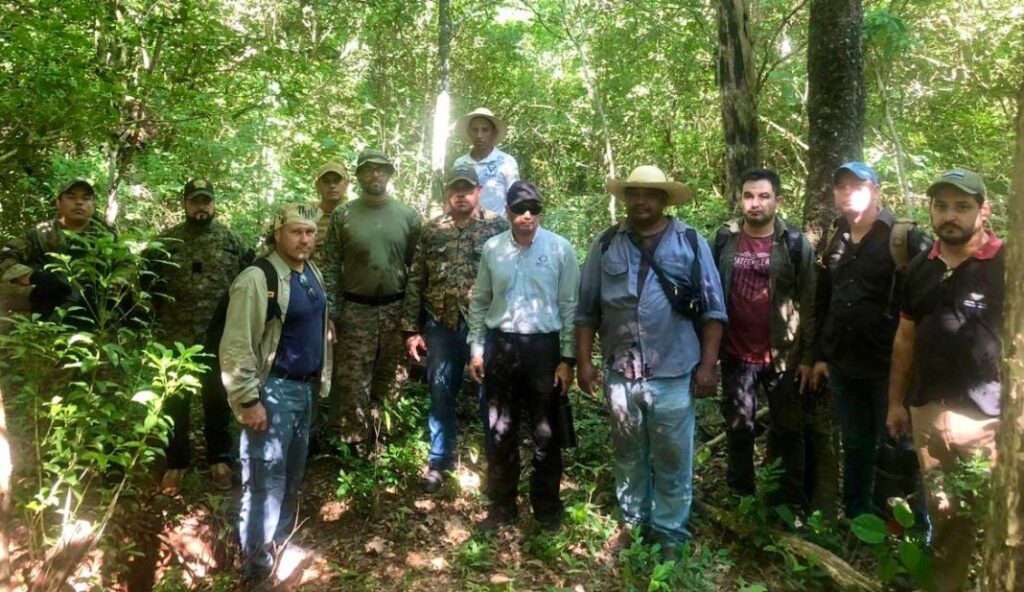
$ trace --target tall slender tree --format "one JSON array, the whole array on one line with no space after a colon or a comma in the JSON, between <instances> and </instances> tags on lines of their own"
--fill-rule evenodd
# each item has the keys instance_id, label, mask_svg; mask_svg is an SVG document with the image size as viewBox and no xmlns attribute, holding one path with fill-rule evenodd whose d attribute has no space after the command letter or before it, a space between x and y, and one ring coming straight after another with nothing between
<instances>
[{"instance_id":1,"label":"tall slender tree","mask_svg":"<svg viewBox=\"0 0 1024 592\"><path fill-rule=\"evenodd\" d=\"M717 7L718 37L718 80L720 92L722 117L726 149L726 168L725 193L730 204L734 206L739 186L738 180L743 171L759 164L757 107L755 93L756 75L749 29L749 10L747 0L719 0Z\"/></svg>"}]
</instances>

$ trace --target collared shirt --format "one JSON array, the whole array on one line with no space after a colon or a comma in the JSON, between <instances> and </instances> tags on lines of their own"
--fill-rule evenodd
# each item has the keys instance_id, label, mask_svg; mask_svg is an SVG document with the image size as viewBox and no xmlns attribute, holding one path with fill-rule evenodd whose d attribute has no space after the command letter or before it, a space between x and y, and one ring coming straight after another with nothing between
<instances>
[{"instance_id":1,"label":"collared shirt","mask_svg":"<svg viewBox=\"0 0 1024 592\"><path fill-rule=\"evenodd\" d=\"M815 310L818 324L815 353L816 361L825 361L853 377L876 377L888 374L894 336L898 322L897 306L900 300L900 286L889 244L892 228L896 221L895 215L886 208L880 211L878 218L867 234L856 245L851 241L849 224L841 217L834 239L828 244L819 245L820 260ZM932 240L915 228L909 232L907 247L912 257L931 248Z\"/></svg>"},{"instance_id":2,"label":"collared shirt","mask_svg":"<svg viewBox=\"0 0 1024 592\"><path fill-rule=\"evenodd\" d=\"M469 153L454 160L453 168L472 165L475 169L482 189L480 199L480 207L504 217L506 208L506 197L508 190L519 178L519 171L517 162L515 158L495 147L490 154L478 161L473 159Z\"/></svg>"},{"instance_id":3,"label":"collared shirt","mask_svg":"<svg viewBox=\"0 0 1024 592\"><path fill-rule=\"evenodd\" d=\"M505 219L485 210L483 216L471 218L465 227L459 228L448 213L434 219L426 226L420 236L407 284L402 317L402 331L421 332L424 313L453 331L458 331L460 316L468 317L470 293L478 271L484 244L490 238L508 229L508 223Z\"/></svg>"},{"instance_id":4,"label":"collared shirt","mask_svg":"<svg viewBox=\"0 0 1024 592\"><path fill-rule=\"evenodd\" d=\"M679 377L691 372L700 360L700 344L694 323L673 309L655 274L647 273L642 286L637 286L642 254L629 238L627 222L622 222L613 231L614 235L603 252L601 235L591 245L583 270L575 324L598 329L605 368L616 371L628 379ZM685 236L687 225L679 220L670 218L670 225L654 252L654 258L667 275L677 280L688 279L696 257ZM707 242L698 235L700 271L704 312L697 325L713 320L727 322L726 308L718 272Z\"/></svg>"},{"instance_id":5,"label":"collared shirt","mask_svg":"<svg viewBox=\"0 0 1024 592\"><path fill-rule=\"evenodd\" d=\"M987 415L998 418L1000 411L1001 381L1001 341L1005 287L1005 253L1001 240L990 233L988 241L969 258L950 270L941 256L941 243L937 242L927 256L920 255L908 266L900 315L916 324L913 372L907 399L908 405L919 406L936 401L957 405L973 405Z\"/></svg>"},{"instance_id":6,"label":"collared shirt","mask_svg":"<svg viewBox=\"0 0 1024 592\"><path fill-rule=\"evenodd\" d=\"M530 334L559 333L562 356L575 357L575 342L573 326L580 276L580 268L573 247L566 239L543 228L538 229L533 241L528 247L522 247L514 240L511 229L489 239L484 246L481 263L474 284L470 301L468 342L473 356L483 356L486 329L496 329L505 333Z\"/></svg>"}]
</instances>

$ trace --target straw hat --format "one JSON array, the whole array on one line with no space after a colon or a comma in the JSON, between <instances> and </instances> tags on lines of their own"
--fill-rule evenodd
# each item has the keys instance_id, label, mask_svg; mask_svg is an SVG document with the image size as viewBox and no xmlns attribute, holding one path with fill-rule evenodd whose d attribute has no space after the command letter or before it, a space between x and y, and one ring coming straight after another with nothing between
<instances>
[{"instance_id":1,"label":"straw hat","mask_svg":"<svg viewBox=\"0 0 1024 592\"><path fill-rule=\"evenodd\" d=\"M481 107L465 115L456 121L454 128L454 133L463 139L468 143L472 144L473 141L468 132L469 125L472 120L478 117L486 118L491 122L494 127L496 132L495 139L495 145L499 144L504 137L507 131L507 127L505 123L494 115L492 111Z\"/></svg>"},{"instance_id":2,"label":"straw hat","mask_svg":"<svg viewBox=\"0 0 1024 592\"><path fill-rule=\"evenodd\" d=\"M692 192L683 184L669 180L663 171L653 165L645 165L634 168L626 180L609 179L606 185L607 191L620 199L624 198L626 189L630 187L659 189L665 191L669 197L668 205L682 205L692 200Z\"/></svg>"}]
</instances>

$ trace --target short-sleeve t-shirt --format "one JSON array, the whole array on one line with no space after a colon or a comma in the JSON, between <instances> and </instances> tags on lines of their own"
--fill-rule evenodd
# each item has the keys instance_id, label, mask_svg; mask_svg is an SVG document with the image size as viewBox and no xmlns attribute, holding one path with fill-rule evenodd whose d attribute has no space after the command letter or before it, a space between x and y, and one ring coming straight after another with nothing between
<instances>
[{"instance_id":1,"label":"short-sleeve t-shirt","mask_svg":"<svg viewBox=\"0 0 1024 592\"><path fill-rule=\"evenodd\" d=\"M732 355L744 361L754 363L766 363L770 361L770 258L774 236L754 237L742 232L736 251L729 293L727 297L727 311L730 322L726 337L726 349Z\"/></svg>"},{"instance_id":2,"label":"short-sleeve t-shirt","mask_svg":"<svg viewBox=\"0 0 1024 592\"><path fill-rule=\"evenodd\" d=\"M991 234L989 241L970 258L950 270L941 258L941 243L937 242L930 253L917 256L908 267L901 305L901 317L914 321L916 327L913 374L907 400L911 406L920 406L937 401L953 404L973 405L985 414L994 417L1000 415L1000 383L1001 335L1003 320L1005 255L1000 239Z\"/></svg>"}]
</instances>

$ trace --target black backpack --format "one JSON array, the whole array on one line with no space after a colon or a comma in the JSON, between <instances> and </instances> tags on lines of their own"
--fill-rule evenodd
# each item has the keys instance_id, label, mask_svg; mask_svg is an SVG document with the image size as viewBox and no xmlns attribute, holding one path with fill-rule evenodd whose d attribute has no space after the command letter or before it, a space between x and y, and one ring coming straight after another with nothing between
<instances>
[{"instance_id":1,"label":"black backpack","mask_svg":"<svg viewBox=\"0 0 1024 592\"><path fill-rule=\"evenodd\" d=\"M262 270L266 278L268 303L265 322L268 322L275 318L282 318L282 313L278 300L277 290L279 279L278 273L271 262L265 256L255 260L249 267L256 267ZM205 347L207 351L215 357L218 356L219 345L225 329L227 312L230 296L230 289L219 300L207 329ZM219 370L219 359L217 365Z\"/></svg>"}]
</instances>

